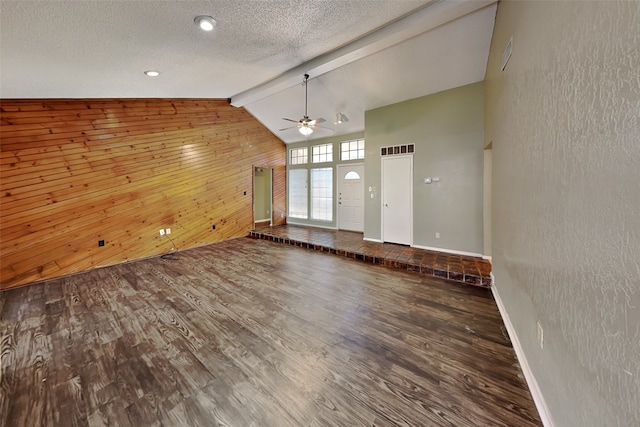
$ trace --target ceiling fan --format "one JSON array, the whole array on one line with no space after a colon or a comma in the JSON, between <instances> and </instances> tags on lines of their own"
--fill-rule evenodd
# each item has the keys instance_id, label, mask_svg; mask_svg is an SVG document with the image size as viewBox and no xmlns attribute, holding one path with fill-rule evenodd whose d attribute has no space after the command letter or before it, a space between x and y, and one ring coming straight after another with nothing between
<instances>
[{"instance_id":1,"label":"ceiling fan","mask_svg":"<svg viewBox=\"0 0 640 427\"><path fill-rule=\"evenodd\" d=\"M305 73L303 83L305 87L305 113L303 119L297 120L286 118L282 119L291 122L297 123L297 125L281 129L278 131L283 131L295 128L298 128L299 132L303 135L307 136L313 133L314 129L323 129L333 131L333 129L328 128L321 126L317 125L326 121L324 118L310 119L307 113L308 91L308 81L309 75Z\"/></svg>"}]
</instances>

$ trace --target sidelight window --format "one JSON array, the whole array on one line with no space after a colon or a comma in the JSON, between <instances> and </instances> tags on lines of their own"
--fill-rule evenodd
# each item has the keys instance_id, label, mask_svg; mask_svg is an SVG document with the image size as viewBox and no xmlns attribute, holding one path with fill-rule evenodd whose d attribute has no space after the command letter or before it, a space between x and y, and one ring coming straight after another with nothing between
<instances>
[{"instance_id":1,"label":"sidelight window","mask_svg":"<svg viewBox=\"0 0 640 427\"><path fill-rule=\"evenodd\" d=\"M288 203L289 217L307 219L308 217L308 203L307 180L307 169L293 169L289 171L289 182Z\"/></svg>"}]
</instances>

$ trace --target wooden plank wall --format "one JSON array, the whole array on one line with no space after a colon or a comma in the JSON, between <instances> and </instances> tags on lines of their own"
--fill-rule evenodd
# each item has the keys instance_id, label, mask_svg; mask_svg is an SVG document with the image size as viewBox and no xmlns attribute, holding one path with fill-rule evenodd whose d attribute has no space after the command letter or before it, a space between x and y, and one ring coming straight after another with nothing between
<instances>
[{"instance_id":1,"label":"wooden plank wall","mask_svg":"<svg viewBox=\"0 0 640 427\"><path fill-rule=\"evenodd\" d=\"M225 100L143 99L98 99L94 100L2 100L0 106L0 146L1 150L0 185L1 289L98 267L170 252L173 247L182 250L248 234L253 224L253 165L274 167L274 212L279 223L285 222L285 145L243 109L234 108ZM160 228L171 228L173 241L159 235ZM105 240L105 247L98 247L98 240Z\"/></svg>"},{"instance_id":2,"label":"wooden plank wall","mask_svg":"<svg viewBox=\"0 0 640 427\"><path fill-rule=\"evenodd\" d=\"M273 185L272 189L273 205L272 219L273 225L281 225L286 223L286 165L281 165L273 168Z\"/></svg>"}]
</instances>

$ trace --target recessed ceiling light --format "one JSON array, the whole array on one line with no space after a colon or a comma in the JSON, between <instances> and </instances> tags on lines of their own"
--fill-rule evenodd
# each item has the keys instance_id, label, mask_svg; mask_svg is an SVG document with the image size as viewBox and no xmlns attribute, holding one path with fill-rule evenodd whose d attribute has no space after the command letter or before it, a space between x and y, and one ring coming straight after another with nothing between
<instances>
[{"instance_id":1,"label":"recessed ceiling light","mask_svg":"<svg viewBox=\"0 0 640 427\"><path fill-rule=\"evenodd\" d=\"M149 71L145 71L144 74L150 77L155 77L159 76L160 73L158 71L154 70L147 70Z\"/></svg>"},{"instance_id":2,"label":"recessed ceiling light","mask_svg":"<svg viewBox=\"0 0 640 427\"><path fill-rule=\"evenodd\" d=\"M216 21L210 16L197 16L194 21L202 30L207 31L212 31L215 27L216 25Z\"/></svg>"}]
</instances>

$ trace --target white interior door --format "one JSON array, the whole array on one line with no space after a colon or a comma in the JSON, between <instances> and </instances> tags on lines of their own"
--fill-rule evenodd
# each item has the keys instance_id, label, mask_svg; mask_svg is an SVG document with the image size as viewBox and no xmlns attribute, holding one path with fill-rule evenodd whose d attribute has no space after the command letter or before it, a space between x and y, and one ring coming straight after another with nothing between
<instances>
[{"instance_id":1,"label":"white interior door","mask_svg":"<svg viewBox=\"0 0 640 427\"><path fill-rule=\"evenodd\" d=\"M413 158L412 156L394 156L382 158L382 226L382 241L410 245L412 241L412 226L413 222L412 215Z\"/></svg>"},{"instance_id":2,"label":"white interior door","mask_svg":"<svg viewBox=\"0 0 640 427\"><path fill-rule=\"evenodd\" d=\"M337 169L338 177L338 229L357 231L361 232L364 231L364 165L351 165L338 165Z\"/></svg>"}]
</instances>

